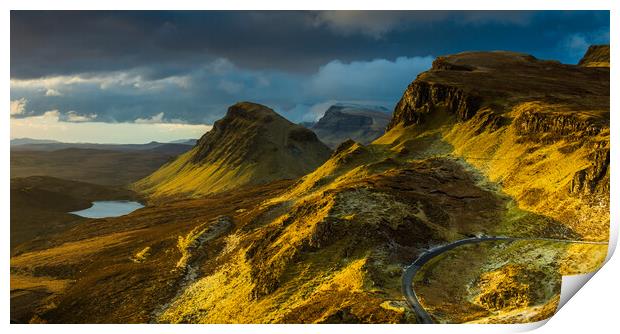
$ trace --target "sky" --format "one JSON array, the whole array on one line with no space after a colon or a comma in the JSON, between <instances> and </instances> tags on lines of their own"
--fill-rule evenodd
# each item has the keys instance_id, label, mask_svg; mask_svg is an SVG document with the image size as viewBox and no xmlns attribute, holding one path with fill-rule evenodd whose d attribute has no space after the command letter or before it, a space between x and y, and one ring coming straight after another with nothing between
<instances>
[{"instance_id":1,"label":"sky","mask_svg":"<svg viewBox=\"0 0 620 334\"><path fill-rule=\"evenodd\" d=\"M543 59L555 59L568 64L576 64L589 45L609 43L609 11L247 11L11 11L11 79L11 138L25 137L73 142L115 142L138 143L200 137L218 119L224 116L228 107L239 101L250 101L267 105L293 122L317 120L334 102L383 106L392 110L409 83L421 72L427 70L436 56L472 50L509 50L527 53Z\"/></svg>"}]
</instances>

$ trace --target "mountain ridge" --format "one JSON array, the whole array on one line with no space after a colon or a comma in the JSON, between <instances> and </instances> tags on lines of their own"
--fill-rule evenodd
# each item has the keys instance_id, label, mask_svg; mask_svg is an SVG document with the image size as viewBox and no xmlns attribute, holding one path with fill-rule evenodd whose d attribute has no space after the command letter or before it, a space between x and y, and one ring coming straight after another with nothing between
<instances>
[{"instance_id":1,"label":"mountain ridge","mask_svg":"<svg viewBox=\"0 0 620 334\"><path fill-rule=\"evenodd\" d=\"M247 102L240 102L230 107L225 117L215 122L213 128L202 136L192 150L180 156L174 161L164 166L146 178L135 183L135 188L154 197L184 195L201 195L226 190L243 185L265 183L276 180L295 178L305 174L323 162L330 154L329 148L319 141L313 132L301 126L293 124L271 109L259 104Z\"/></svg>"},{"instance_id":2,"label":"mountain ridge","mask_svg":"<svg viewBox=\"0 0 620 334\"><path fill-rule=\"evenodd\" d=\"M479 170L483 170L491 180L502 181L503 189L520 201L524 207L565 222L586 236L597 239L606 238L608 226L608 210L595 210L589 215L578 208L587 203L602 201L603 208L608 206L609 148L609 69L600 67L585 67L541 60L528 55L509 52L493 52L489 53L469 52L435 59L432 69L421 74L407 89L398 104L385 136L379 139L378 143L389 144L400 150L414 150L406 139L412 129L418 133L424 133L429 124L440 122L453 125L437 132L445 143L452 147L455 155L461 156Z\"/></svg>"}]
</instances>

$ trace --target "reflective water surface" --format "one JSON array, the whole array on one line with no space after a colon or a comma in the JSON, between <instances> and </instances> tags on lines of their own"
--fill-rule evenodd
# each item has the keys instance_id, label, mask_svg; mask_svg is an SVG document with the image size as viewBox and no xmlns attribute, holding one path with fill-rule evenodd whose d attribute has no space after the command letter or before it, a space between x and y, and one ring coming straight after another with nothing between
<instances>
[{"instance_id":1,"label":"reflective water surface","mask_svg":"<svg viewBox=\"0 0 620 334\"><path fill-rule=\"evenodd\" d=\"M115 217L125 215L130 213L140 208L145 207L140 203L133 201L119 200L117 201L95 201L91 207L83 210L71 212L70 213L80 216L88 218L98 218Z\"/></svg>"}]
</instances>

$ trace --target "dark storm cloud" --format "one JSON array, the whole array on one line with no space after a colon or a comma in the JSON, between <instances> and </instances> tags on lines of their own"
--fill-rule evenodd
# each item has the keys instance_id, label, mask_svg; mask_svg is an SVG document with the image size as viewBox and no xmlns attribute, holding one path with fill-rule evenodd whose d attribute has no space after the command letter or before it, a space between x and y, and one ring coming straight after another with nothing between
<instances>
[{"instance_id":1,"label":"dark storm cloud","mask_svg":"<svg viewBox=\"0 0 620 334\"><path fill-rule=\"evenodd\" d=\"M241 100L247 100L265 104L272 107L293 121L314 120L314 113L306 115L313 105L327 100L346 101L364 100L391 107L408 84L418 73L430 67L433 57L422 57L408 58L402 57L393 61L383 60L347 63L333 61L321 67L314 73L309 75L270 70L252 70L239 68L226 59L219 58L196 68L190 73L158 79L145 79L140 70L84 76L66 76L43 79L12 80L11 100L27 99L24 116L37 115L49 110L76 111L80 113L97 114L100 121L113 122L133 121L137 118L148 118L163 111L166 121L179 120L195 123L212 123L225 113L227 106Z\"/></svg>"},{"instance_id":2,"label":"dark storm cloud","mask_svg":"<svg viewBox=\"0 0 620 334\"><path fill-rule=\"evenodd\" d=\"M190 70L192 66L222 56L244 67L253 68L274 68L298 71L318 67L340 54L354 54L355 50L341 51L340 38L336 37L328 30L313 26L308 13L298 12L76 12L41 13L13 12L11 30L12 77L20 78L96 71L121 70L138 66L159 65L151 70L151 76L161 76Z\"/></svg>"},{"instance_id":3,"label":"dark storm cloud","mask_svg":"<svg viewBox=\"0 0 620 334\"><path fill-rule=\"evenodd\" d=\"M212 122L224 113L226 106L240 100L252 100L273 106L293 120L308 119L312 106L328 101L373 101L390 107L395 103L407 84L430 65L431 56L471 50L511 50L529 53L541 58L555 59L575 64L590 43L609 43L609 13L592 11L560 12L503 12L481 11L460 12L430 11L346 12L258 12L194 11L190 12L132 11L113 12L55 11L51 12L11 11L11 100L28 100L23 116L42 113L48 110L73 111L83 114L96 114L101 121L131 121L164 113L164 119L194 122Z\"/></svg>"},{"instance_id":4,"label":"dark storm cloud","mask_svg":"<svg viewBox=\"0 0 620 334\"><path fill-rule=\"evenodd\" d=\"M415 56L434 55L470 49L517 49L572 61L557 50L557 39L570 34L588 32L608 28L610 19L606 12L365 12L154 12L85 12L81 11L43 12L13 11L11 15L11 76L17 78L96 71L120 70L141 66L158 66L151 69L151 76L162 76L191 70L191 65L222 56L242 67L255 68L273 68L291 71L311 71L331 60L337 59L347 61L380 58L393 59L400 56Z\"/></svg>"}]
</instances>

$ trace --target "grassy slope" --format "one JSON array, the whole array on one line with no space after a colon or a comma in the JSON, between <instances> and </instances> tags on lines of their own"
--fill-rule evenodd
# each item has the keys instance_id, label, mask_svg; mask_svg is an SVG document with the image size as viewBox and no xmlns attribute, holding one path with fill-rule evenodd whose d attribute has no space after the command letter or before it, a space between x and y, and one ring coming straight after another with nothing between
<instances>
[{"instance_id":1,"label":"grassy slope","mask_svg":"<svg viewBox=\"0 0 620 334\"><path fill-rule=\"evenodd\" d=\"M210 225L219 215L228 215L233 218L238 228L258 214L248 211L267 197L276 194L290 183L280 182L261 187L233 193L226 193L203 199L178 201L138 210L128 215L116 218L89 220L87 224L79 224L64 233L54 235L47 239L46 247L11 257L11 298L12 319L21 322L88 323L123 323L148 322L156 309L173 298L183 281L186 271L176 266L183 254L178 245L179 237L184 237L197 227ZM224 240L220 238L201 247L193 256L208 259L221 251ZM212 264L207 263L200 269L207 271Z\"/></svg>"},{"instance_id":2,"label":"grassy slope","mask_svg":"<svg viewBox=\"0 0 620 334\"><path fill-rule=\"evenodd\" d=\"M244 102L231 106L226 116L214 124L214 129L207 133L192 150L184 154L133 185L134 189L144 193L153 198L180 197L196 197L219 192L250 184L255 185L283 179L294 179L311 171L325 161L329 155L329 149L317 139L311 131L290 122L265 106Z\"/></svg>"},{"instance_id":3,"label":"grassy slope","mask_svg":"<svg viewBox=\"0 0 620 334\"><path fill-rule=\"evenodd\" d=\"M425 248L480 232L506 235L604 239L605 218L578 226L539 208L531 195L522 196L518 181L559 194L566 190L565 177L551 178L550 165L567 162L565 175L582 168L581 162L568 163L568 159L586 155L588 146L560 150L557 140L525 143L514 134L508 121L501 130L481 127L483 114L461 123L447 106L439 104L422 124L405 127L396 126L370 146L348 143L339 147L327 162L289 187L256 194L233 191L225 198L179 201L93 226L91 232L84 230L79 235L100 238L132 228L141 231L126 243L95 256L101 263L85 268L78 283L58 301L59 308L41 314L47 321L140 321L221 323L236 322L412 322L416 320L402 298L400 285L402 266L411 262ZM479 291L453 302L459 305L456 314L437 314L449 321L520 321L549 315L558 293L542 291L554 286L559 271L543 271L520 267L523 253L532 254L533 259L544 253L540 264L570 263L571 273L590 271L600 263L575 259L565 262L566 254L587 256L597 260L605 252L600 249L559 250L555 247L532 249L533 243L515 244L510 252L496 254L494 249L474 251L480 257L464 255L470 270L447 283L432 276L424 301L431 310L439 310L469 286L477 286ZM235 226L230 232L191 250L189 265L191 276L172 270L185 255L177 248L179 237L185 241L219 214L232 215ZM505 296L517 296L522 289L533 291L533 303L491 303L493 288L509 282ZM151 254L152 261L134 262L136 254ZM478 163L470 153L482 153L485 163ZM531 274L540 285L522 283ZM577 88L574 82L571 87L556 90L562 94ZM513 263L508 268L493 268L497 263ZM503 116L518 111L512 103ZM247 205L238 206L233 199L242 197ZM45 268L46 254L33 254L44 259L38 265ZM508 162L502 165L490 158L506 158ZM98 305L88 305L91 299L107 301ZM494 174L514 177L514 184ZM468 305L472 300L481 300L474 309ZM543 182L529 174L537 170ZM454 291L454 296L441 297L445 291ZM573 146L582 139L563 138L559 141L574 140ZM63 247L63 240L56 240L57 247ZM452 268L440 258L443 268ZM30 260L22 266L36 266ZM460 72L449 77L464 77ZM577 197L571 201L588 200ZM516 149L501 149L502 145Z\"/></svg>"},{"instance_id":4,"label":"grassy slope","mask_svg":"<svg viewBox=\"0 0 620 334\"><path fill-rule=\"evenodd\" d=\"M60 275L55 270L47 274L43 268L57 267L64 268L71 265L71 261L67 261L67 255L71 256L83 261L88 252L88 243L74 243L73 248L50 249L53 245L52 240L89 220L67 212L88 208L93 200L132 199L137 196L129 190L43 176L33 176L11 179L10 223L11 249L11 319L19 322L26 321L32 317L33 310L46 304L48 298L66 289L73 281L72 276ZM38 264L41 268L37 270L21 270L26 267Z\"/></svg>"},{"instance_id":5,"label":"grassy slope","mask_svg":"<svg viewBox=\"0 0 620 334\"><path fill-rule=\"evenodd\" d=\"M553 316L558 304L562 275L575 275L594 271L602 264L607 253L607 245L579 244L562 243L547 241L519 241L515 242L495 241L486 243L463 246L440 255L427 263L414 279L414 286L422 304L439 322L454 323L472 322L489 323L534 322Z\"/></svg>"},{"instance_id":6,"label":"grassy slope","mask_svg":"<svg viewBox=\"0 0 620 334\"><path fill-rule=\"evenodd\" d=\"M39 244L44 244L46 239L53 234L62 232L86 219L67 213L91 207L91 201L111 199L129 199L137 197L130 191L123 189L98 185L43 176L31 176L31 177L11 179L11 199L10 203L11 231L11 253L22 252L32 248Z\"/></svg>"},{"instance_id":7,"label":"grassy slope","mask_svg":"<svg viewBox=\"0 0 620 334\"><path fill-rule=\"evenodd\" d=\"M584 57L580 60L579 65L589 67L610 67L610 45L591 45L587 51Z\"/></svg>"},{"instance_id":8,"label":"grassy slope","mask_svg":"<svg viewBox=\"0 0 620 334\"><path fill-rule=\"evenodd\" d=\"M609 129L594 137L574 140L564 139L542 144L523 141L512 126L493 132L488 131L478 135L473 135L475 127L470 123L459 124L446 133L445 140L455 147L454 154L462 157L470 164L484 173L493 182L501 184L503 191L516 199L520 208L541 214L560 221L587 240L603 241L608 239L609 223L609 198L604 195L586 196L582 197L569 194L569 188L576 173L591 166L592 162L590 158L594 146L600 144L609 147ZM518 105L508 116L516 118L523 109L531 106ZM533 108L542 108L541 104L536 104Z\"/></svg>"}]
</instances>

